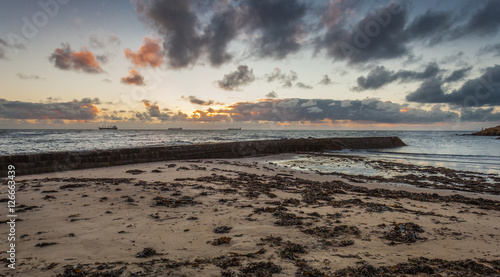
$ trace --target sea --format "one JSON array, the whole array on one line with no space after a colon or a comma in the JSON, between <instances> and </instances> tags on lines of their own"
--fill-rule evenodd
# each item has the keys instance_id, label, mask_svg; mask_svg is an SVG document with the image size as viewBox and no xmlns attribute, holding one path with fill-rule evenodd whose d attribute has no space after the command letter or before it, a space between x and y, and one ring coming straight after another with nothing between
<instances>
[{"instance_id":1,"label":"sea","mask_svg":"<svg viewBox=\"0 0 500 277\"><path fill-rule=\"evenodd\" d=\"M491 174L500 174L500 140L495 137L479 136L463 136L472 132L456 131L387 131L377 130L373 131L317 130L171 130L36 130L10 130L2 129L0 133L0 155L9 155L63 151L106 150L104 149L135 148L157 146L183 145L204 143L294 138L360 137L397 136L409 146L387 149L355 150L329 151L328 153L336 155L358 155L381 160L415 164L425 166L433 166Z\"/></svg>"}]
</instances>

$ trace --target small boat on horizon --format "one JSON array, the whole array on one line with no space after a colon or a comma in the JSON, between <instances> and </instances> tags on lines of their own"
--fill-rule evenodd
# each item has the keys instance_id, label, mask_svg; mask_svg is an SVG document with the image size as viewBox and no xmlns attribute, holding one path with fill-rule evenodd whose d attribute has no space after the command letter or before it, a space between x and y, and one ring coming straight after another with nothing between
<instances>
[{"instance_id":1,"label":"small boat on horizon","mask_svg":"<svg viewBox=\"0 0 500 277\"><path fill-rule=\"evenodd\" d=\"M168 130L182 130L182 127L171 127L173 128L168 128Z\"/></svg>"},{"instance_id":2,"label":"small boat on horizon","mask_svg":"<svg viewBox=\"0 0 500 277\"><path fill-rule=\"evenodd\" d=\"M116 125L110 126L106 126L102 125L104 126L99 127L99 130L116 130L118 129Z\"/></svg>"},{"instance_id":3,"label":"small boat on horizon","mask_svg":"<svg viewBox=\"0 0 500 277\"><path fill-rule=\"evenodd\" d=\"M228 128L228 130L241 130L241 127L237 128Z\"/></svg>"}]
</instances>

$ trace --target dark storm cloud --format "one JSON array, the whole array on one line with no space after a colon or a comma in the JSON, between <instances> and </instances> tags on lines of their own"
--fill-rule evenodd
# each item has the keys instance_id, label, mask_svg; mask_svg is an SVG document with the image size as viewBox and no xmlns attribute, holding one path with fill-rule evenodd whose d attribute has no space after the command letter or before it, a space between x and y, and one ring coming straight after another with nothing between
<instances>
[{"instance_id":1,"label":"dark storm cloud","mask_svg":"<svg viewBox=\"0 0 500 277\"><path fill-rule=\"evenodd\" d=\"M431 43L440 41L442 37L438 35L444 31L448 31L451 25L451 15L449 12L439 11L433 11L429 10L424 14L416 17L412 22L407 28L407 33L411 39L417 39L431 37Z\"/></svg>"},{"instance_id":2,"label":"dark storm cloud","mask_svg":"<svg viewBox=\"0 0 500 277\"><path fill-rule=\"evenodd\" d=\"M481 35L485 35L492 34L496 33L500 24L500 16L499 18L500 10L500 2L496 0L489 0L483 7L476 12L468 22L463 30L463 33L475 33Z\"/></svg>"},{"instance_id":3,"label":"dark storm cloud","mask_svg":"<svg viewBox=\"0 0 500 277\"><path fill-rule=\"evenodd\" d=\"M487 108L464 108L460 109L461 119L461 120L466 121L478 122L499 121L500 121L500 113L495 113L494 111L494 107L489 107Z\"/></svg>"},{"instance_id":4,"label":"dark storm cloud","mask_svg":"<svg viewBox=\"0 0 500 277\"><path fill-rule=\"evenodd\" d=\"M385 85L398 80L401 82L405 82L417 80L421 80L429 78L434 77L439 73L439 67L434 63L429 63L426 67L422 72L406 70L400 70L396 72L388 70L383 66L378 66L371 70L366 77L362 76L358 77L357 82L358 86L352 89L356 91L361 91L369 89L377 89Z\"/></svg>"},{"instance_id":5,"label":"dark storm cloud","mask_svg":"<svg viewBox=\"0 0 500 277\"><path fill-rule=\"evenodd\" d=\"M294 99L262 100L258 102L245 102L235 103L225 110L218 110L217 113L227 114L235 121L279 121L283 122L306 121L318 122L316 121L330 120L334 122L346 120L374 123L397 123L410 124L433 123L447 121L454 121L458 119L458 114L450 111L444 111L437 105L429 110L425 110L417 108L409 108L408 105L403 105L373 98L367 98L362 100L343 100L321 99Z\"/></svg>"},{"instance_id":6,"label":"dark storm cloud","mask_svg":"<svg viewBox=\"0 0 500 277\"><path fill-rule=\"evenodd\" d=\"M63 43L61 48L56 48L49 58L50 61L53 62L55 67L64 70L71 70L79 72L81 71L94 74L100 73L104 72L100 66L94 54L85 47L80 51L72 51L69 43Z\"/></svg>"},{"instance_id":7,"label":"dark storm cloud","mask_svg":"<svg viewBox=\"0 0 500 277\"><path fill-rule=\"evenodd\" d=\"M500 56L500 43L496 43L498 44L494 44L488 45L484 47L479 50L478 54L482 55L485 54L492 54L495 56Z\"/></svg>"},{"instance_id":8,"label":"dark storm cloud","mask_svg":"<svg viewBox=\"0 0 500 277\"><path fill-rule=\"evenodd\" d=\"M197 16L191 5L191 1L179 0L166 0L164 1L154 1L150 2L140 1L136 1L136 9L145 21L157 29L164 38L164 48L168 57L168 61L171 67L176 68L182 68L194 63L200 55L202 44L202 39L196 31L198 20Z\"/></svg>"},{"instance_id":9,"label":"dark storm cloud","mask_svg":"<svg viewBox=\"0 0 500 277\"><path fill-rule=\"evenodd\" d=\"M297 52L301 46L299 40L304 31L302 24L302 19L306 13L306 5L296 0L275 0L271 1L251 0L246 0L245 3L248 9L246 16L246 20L252 29L258 31L261 35L257 38L255 50L260 57L269 57L281 59L292 53Z\"/></svg>"},{"instance_id":10,"label":"dark storm cloud","mask_svg":"<svg viewBox=\"0 0 500 277\"><path fill-rule=\"evenodd\" d=\"M244 65L239 65L237 70L225 75L222 79L217 81L218 86L223 89L231 91L238 90L242 86L248 85L254 81L255 77L253 73L253 70L248 68L248 66Z\"/></svg>"},{"instance_id":11,"label":"dark storm cloud","mask_svg":"<svg viewBox=\"0 0 500 277\"><path fill-rule=\"evenodd\" d=\"M322 79L320 80L319 84L324 85L329 85L333 83L329 77L328 75L324 75Z\"/></svg>"},{"instance_id":12,"label":"dark storm cloud","mask_svg":"<svg viewBox=\"0 0 500 277\"><path fill-rule=\"evenodd\" d=\"M496 66L486 68L484 74L478 78L468 80L459 88L447 94L443 89L443 81L438 79L431 79L424 81L418 89L406 96L406 100L411 102L428 103L445 103L467 107L476 106L500 106L500 65L494 65Z\"/></svg>"},{"instance_id":13,"label":"dark storm cloud","mask_svg":"<svg viewBox=\"0 0 500 277\"><path fill-rule=\"evenodd\" d=\"M445 78L444 77L444 82L453 82L458 81L462 79L469 73L472 68L473 67L468 67L466 68L458 69L453 71L450 75Z\"/></svg>"},{"instance_id":14,"label":"dark storm cloud","mask_svg":"<svg viewBox=\"0 0 500 277\"><path fill-rule=\"evenodd\" d=\"M194 64L201 57L206 55L213 66L218 66L232 60L232 55L227 50L229 43L237 37L244 29L248 31L250 36L258 35L251 47L251 52L257 56L281 59L299 50L301 45L299 41L304 31L302 27L302 19L306 13L306 5L296 0L276 0L270 1L246 0L240 3L222 4L218 5L212 2L202 4L198 1L170 0L156 1L140 1L136 2L136 9L141 19L157 30L164 39L164 47L169 65L173 68L183 68ZM214 11L210 18L206 21L207 10Z\"/></svg>"},{"instance_id":15,"label":"dark storm cloud","mask_svg":"<svg viewBox=\"0 0 500 277\"><path fill-rule=\"evenodd\" d=\"M224 103L217 102L216 104L214 100L207 100L207 101L197 98L199 97L193 96L187 96L189 97L182 96L181 99L188 101L193 104L197 105L208 106L215 104L219 105Z\"/></svg>"},{"instance_id":16,"label":"dark storm cloud","mask_svg":"<svg viewBox=\"0 0 500 277\"><path fill-rule=\"evenodd\" d=\"M297 80L298 76L296 72L292 70L290 70L290 74L282 73L280 69L279 68L275 68L273 72L265 75L267 82L270 82L277 81L281 83L283 87L289 88L293 86L293 82Z\"/></svg>"},{"instance_id":17,"label":"dark storm cloud","mask_svg":"<svg viewBox=\"0 0 500 277\"><path fill-rule=\"evenodd\" d=\"M346 29L345 24L334 24L329 27L326 34L315 42L317 50L325 49L327 54L335 59L342 60L347 60L352 63L364 62L377 59L387 59L399 57L409 52L406 45L407 39L404 30L407 18L407 14L406 7L395 3L368 14L350 29Z\"/></svg>"},{"instance_id":18,"label":"dark storm cloud","mask_svg":"<svg viewBox=\"0 0 500 277\"><path fill-rule=\"evenodd\" d=\"M0 99L0 118L9 119L35 119L58 120L66 119L67 120L90 120L95 119L99 109L92 104L86 101L81 101L75 100L71 102L45 103L38 103L15 101L8 101L4 99Z\"/></svg>"},{"instance_id":19,"label":"dark storm cloud","mask_svg":"<svg viewBox=\"0 0 500 277\"><path fill-rule=\"evenodd\" d=\"M218 66L231 60L232 56L227 50L228 45L236 36L241 22L238 22L237 13L233 7L229 6L224 12L216 13L212 18L205 33L204 41L206 44L210 63L215 66Z\"/></svg>"}]
</instances>

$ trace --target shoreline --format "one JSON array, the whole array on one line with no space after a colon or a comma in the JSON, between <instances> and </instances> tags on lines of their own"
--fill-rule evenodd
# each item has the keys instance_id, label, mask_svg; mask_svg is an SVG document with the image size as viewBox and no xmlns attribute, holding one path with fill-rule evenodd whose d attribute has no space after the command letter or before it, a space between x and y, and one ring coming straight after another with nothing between
<instances>
[{"instance_id":1,"label":"shoreline","mask_svg":"<svg viewBox=\"0 0 500 277\"><path fill-rule=\"evenodd\" d=\"M305 276L312 272L341 276L357 275L363 272L393 276L415 272L420 274L463 272L479 275L498 275L500 256L500 222L500 196L494 195L481 201L471 192L456 191L454 196L448 191L417 187L406 189L387 183L357 183L342 177L286 168L275 163L295 154L234 159L203 159L145 163L22 176L17 177L19 206L18 241L18 276L55 276L72 276L77 273L152 276L234 276L245 273L251 276L260 273L270 276ZM0 232L5 233L6 224L2 224ZM398 232L403 227L406 233Z\"/></svg>"}]
</instances>

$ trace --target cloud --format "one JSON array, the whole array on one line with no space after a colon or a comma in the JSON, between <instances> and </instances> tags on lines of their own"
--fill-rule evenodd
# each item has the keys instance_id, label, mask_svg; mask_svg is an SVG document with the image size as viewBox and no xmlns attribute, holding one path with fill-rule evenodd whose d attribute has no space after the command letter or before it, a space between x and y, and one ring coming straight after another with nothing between
<instances>
[{"instance_id":1,"label":"cloud","mask_svg":"<svg viewBox=\"0 0 500 277\"><path fill-rule=\"evenodd\" d=\"M230 61L234 55L228 52L229 44L245 31L245 35L253 37L249 51L256 56L282 59L300 49L302 37L305 33L302 20L307 11L307 5L297 0L277 0L271 1L245 0L238 2L223 2L217 3L210 1L203 4L199 1L184 1L172 0L156 1L136 0L136 10L140 18L159 33L164 41L163 45L169 66L178 69L194 65L200 58L207 57L211 65L217 67Z\"/></svg>"},{"instance_id":2,"label":"cloud","mask_svg":"<svg viewBox=\"0 0 500 277\"><path fill-rule=\"evenodd\" d=\"M228 74L225 74L222 80L218 80L217 83L219 87L225 90L231 91L238 90L242 86L248 85L254 81L255 77L253 73L253 70L248 68L248 66L244 65L239 65L237 70L232 72Z\"/></svg>"},{"instance_id":3,"label":"cloud","mask_svg":"<svg viewBox=\"0 0 500 277\"><path fill-rule=\"evenodd\" d=\"M479 50L478 54L482 55L485 54L492 54L495 56L500 56L500 43L495 43L497 44L491 44L484 47Z\"/></svg>"},{"instance_id":4,"label":"cloud","mask_svg":"<svg viewBox=\"0 0 500 277\"><path fill-rule=\"evenodd\" d=\"M428 78L435 77L439 72L439 67L434 63L429 63L426 67L422 72L406 70L400 70L396 72L388 70L383 66L378 66L371 70L366 77L362 76L358 77L357 80L358 85L352 89L356 91L361 91L371 89L377 89L382 87L392 82L399 80L400 82L404 82L427 79Z\"/></svg>"},{"instance_id":5,"label":"cloud","mask_svg":"<svg viewBox=\"0 0 500 277\"><path fill-rule=\"evenodd\" d=\"M164 121L168 121L172 118L171 117L168 113L162 113L157 103L153 103L152 104L150 100L143 99L145 100L142 100L143 105L145 106L147 111L142 113L136 113L136 118L137 118L142 121L150 121L154 119L152 118L155 118L163 122Z\"/></svg>"},{"instance_id":6,"label":"cloud","mask_svg":"<svg viewBox=\"0 0 500 277\"><path fill-rule=\"evenodd\" d=\"M489 0L484 6L475 13L467 23L462 30L458 31L460 34L458 35L463 35L471 33L482 35L486 35L493 34L497 33L500 23L500 17L497 15L500 14L500 2L493 0Z\"/></svg>"},{"instance_id":7,"label":"cloud","mask_svg":"<svg viewBox=\"0 0 500 277\"><path fill-rule=\"evenodd\" d=\"M136 9L142 19L155 28L162 35L164 40L163 47L165 49L169 64L173 68L182 68L194 63L200 56L203 45L203 39L197 32L198 18L191 5L191 1L166 0L164 1L154 1L150 2L142 1L136 1Z\"/></svg>"},{"instance_id":8,"label":"cloud","mask_svg":"<svg viewBox=\"0 0 500 277\"><path fill-rule=\"evenodd\" d=\"M94 49L105 48L111 45L112 46L118 47L121 43L121 42L120 38L115 35L110 35L103 37L99 37L96 33L91 33L89 39L89 46Z\"/></svg>"},{"instance_id":9,"label":"cloud","mask_svg":"<svg viewBox=\"0 0 500 277\"><path fill-rule=\"evenodd\" d=\"M140 73L135 70L129 70L129 76L123 77L121 78L121 82L125 84L132 85L140 86L144 86L145 84L144 78Z\"/></svg>"},{"instance_id":10,"label":"cloud","mask_svg":"<svg viewBox=\"0 0 500 277\"><path fill-rule=\"evenodd\" d=\"M50 61L53 62L55 67L64 70L71 70L79 72L82 71L88 73L96 74L104 72L100 66L94 54L85 47L79 52L71 50L69 43L63 44L61 48L57 48L54 52L49 58Z\"/></svg>"},{"instance_id":11,"label":"cloud","mask_svg":"<svg viewBox=\"0 0 500 277\"><path fill-rule=\"evenodd\" d=\"M445 93L443 86L443 81L434 78L424 81L418 89L406 96L406 100L411 102L428 103L445 103L467 107L476 106L483 106L487 105L492 106L500 106L500 65L494 65L496 66L486 68L484 74L478 78L470 79L463 83L461 87L449 93Z\"/></svg>"},{"instance_id":12,"label":"cloud","mask_svg":"<svg viewBox=\"0 0 500 277\"><path fill-rule=\"evenodd\" d=\"M443 79L444 82L453 82L458 81L462 79L469 73L472 68L472 66L464 68L455 70L447 77Z\"/></svg>"},{"instance_id":13,"label":"cloud","mask_svg":"<svg viewBox=\"0 0 500 277\"><path fill-rule=\"evenodd\" d=\"M163 61L163 55L160 43L160 41L152 39L145 37L143 40L143 44L136 53L129 49L124 49L124 53L127 59L131 61L134 66L141 67L151 66L152 67L158 67L162 65Z\"/></svg>"},{"instance_id":14,"label":"cloud","mask_svg":"<svg viewBox=\"0 0 500 277\"><path fill-rule=\"evenodd\" d=\"M430 38L432 44L442 41L441 33L448 31L452 24L451 19L452 15L448 12L442 11L434 11L430 10L422 15L416 16L412 23L407 27L406 31L411 39L415 39Z\"/></svg>"},{"instance_id":15,"label":"cloud","mask_svg":"<svg viewBox=\"0 0 500 277\"><path fill-rule=\"evenodd\" d=\"M278 98L278 94L276 92L272 91L268 93L264 96L270 99Z\"/></svg>"},{"instance_id":16,"label":"cloud","mask_svg":"<svg viewBox=\"0 0 500 277\"><path fill-rule=\"evenodd\" d=\"M188 101L193 104L198 105L203 105L207 106L215 104L219 105L224 103L217 102L216 104L214 100L207 100L209 101L202 100L198 98L195 96L187 96L189 97L182 96L181 99Z\"/></svg>"},{"instance_id":17,"label":"cloud","mask_svg":"<svg viewBox=\"0 0 500 277\"><path fill-rule=\"evenodd\" d=\"M333 83L329 77L328 75L324 75L322 79L320 80L319 84L324 85L331 85Z\"/></svg>"},{"instance_id":18,"label":"cloud","mask_svg":"<svg viewBox=\"0 0 500 277\"><path fill-rule=\"evenodd\" d=\"M40 80L45 79L35 74L29 74L29 75L21 73L17 73L16 76L21 79L26 80Z\"/></svg>"},{"instance_id":19,"label":"cloud","mask_svg":"<svg viewBox=\"0 0 500 277\"><path fill-rule=\"evenodd\" d=\"M205 31L203 40L206 45L207 50L210 63L215 66L219 66L231 60L232 56L227 50L229 43L238 35L238 31L241 27L241 23L238 19L238 11L231 6L227 5L225 10L219 13L215 13Z\"/></svg>"},{"instance_id":20,"label":"cloud","mask_svg":"<svg viewBox=\"0 0 500 277\"><path fill-rule=\"evenodd\" d=\"M302 20L306 13L307 9L306 5L296 0L278 0L272 1L246 0L245 3L248 8L248 12L245 19L252 29L259 31L261 35L255 41L254 50L258 56L265 57L270 57L278 59L282 59L286 57L290 54L296 52L300 49L300 44L299 40L304 33L303 24Z\"/></svg>"},{"instance_id":21,"label":"cloud","mask_svg":"<svg viewBox=\"0 0 500 277\"><path fill-rule=\"evenodd\" d=\"M306 99L264 99L257 102L239 102L231 105L226 109L215 110L214 113L221 114L229 116L232 121L270 121L291 122L302 121L319 122L323 121L340 122L347 120L356 122L373 123L408 124L429 124L441 122L453 122L459 119L459 114L452 111L445 111L441 109L440 105L436 105L430 109L426 110L419 108L412 108L405 104L393 103L389 101L384 101L374 98L368 98L361 100Z\"/></svg>"},{"instance_id":22,"label":"cloud","mask_svg":"<svg viewBox=\"0 0 500 277\"><path fill-rule=\"evenodd\" d=\"M392 4L367 14L358 22L353 26L349 24L343 24L349 19L340 19L338 24L327 25L327 31L325 35L316 39L316 50L319 51L325 49L328 56L338 60L346 60L350 63L366 62L371 60L397 58L409 52L406 44L408 40L406 36L404 28L406 23L407 17L406 7L398 4L392 3ZM331 3L336 6L337 1ZM325 12L331 12L331 8ZM352 26L350 28L345 26Z\"/></svg>"},{"instance_id":23,"label":"cloud","mask_svg":"<svg viewBox=\"0 0 500 277\"><path fill-rule=\"evenodd\" d=\"M36 103L16 101L8 101L4 99L0 99L0 118L9 119L27 119L60 120L93 120L100 111L97 107L87 101L81 101L75 100L71 102Z\"/></svg>"},{"instance_id":24,"label":"cloud","mask_svg":"<svg viewBox=\"0 0 500 277\"><path fill-rule=\"evenodd\" d=\"M302 82L297 82L296 85L296 87L303 89L312 89L314 88L310 85L305 84Z\"/></svg>"},{"instance_id":25,"label":"cloud","mask_svg":"<svg viewBox=\"0 0 500 277\"><path fill-rule=\"evenodd\" d=\"M277 81L281 83L283 87L287 87L288 88L293 86L292 82L296 81L298 78L297 72L290 70L290 74L287 75L286 73L281 73L281 71L279 68L275 68L273 72L265 75L267 82L270 82Z\"/></svg>"}]
</instances>

